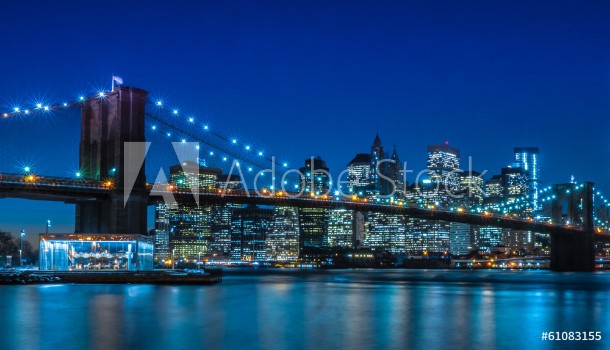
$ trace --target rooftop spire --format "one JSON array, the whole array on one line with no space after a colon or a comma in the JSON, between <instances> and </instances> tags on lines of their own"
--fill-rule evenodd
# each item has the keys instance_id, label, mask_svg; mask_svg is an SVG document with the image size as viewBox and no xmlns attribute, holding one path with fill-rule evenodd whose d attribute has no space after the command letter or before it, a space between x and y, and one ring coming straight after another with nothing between
<instances>
[{"instance_id":1,"label":"rooftop spire","mask_svg":"<svg viewBox=\"0 0 610 350\"><path fill-rule=\"evenodd\" d=\"M381 146L381 141L378 133L377 131L376 136L374 142L374 146Z\"/></svg>"}]
</instances>

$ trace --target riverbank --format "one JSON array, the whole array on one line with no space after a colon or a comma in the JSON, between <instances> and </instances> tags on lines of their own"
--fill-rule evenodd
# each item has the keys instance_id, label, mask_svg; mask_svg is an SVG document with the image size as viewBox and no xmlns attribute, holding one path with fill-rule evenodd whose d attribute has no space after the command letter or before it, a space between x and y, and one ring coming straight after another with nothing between
<instances>
[{"instance_id":1,"label":"riverbank","mask_svg":"<svg viewBox=\"0 0 610 350\"><path fill-rule=\"evenodd\" d=\"M48 271L26 270L22 271L14 270L0 272L0 285L29 284L62 284L66 283L81 284L149 284L172 285L205 285L216 284L222 282L222 270L214 269L207 269L203 272L180 270L127 271Z\"/></svg>"}]
</instances>

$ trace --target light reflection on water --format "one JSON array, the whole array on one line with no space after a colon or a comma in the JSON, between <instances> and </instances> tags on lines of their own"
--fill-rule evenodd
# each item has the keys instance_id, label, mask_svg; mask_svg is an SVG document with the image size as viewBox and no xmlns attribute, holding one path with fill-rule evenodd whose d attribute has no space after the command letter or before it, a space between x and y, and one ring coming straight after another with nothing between
<instances>
[{"instance_id":1,"label":"light reflection on water","mask_svg":"<svg viewBox=\"0 0 610 350\"><path fill-rule=\"evenodd\" d=\"M238 270L229 272L221 285L210 286L87 285L21 286L0 286L0 349L144 348L155 349L207 348L270 349L383 348L394 349L417 348L539 348L589 346L605 347L606 343L582 343L541 342L541 331L600 331L609 338L610 274L558 274L545 271L519 272L483 271L345 270L307 272Z\"/></svg>"}]
</instances>

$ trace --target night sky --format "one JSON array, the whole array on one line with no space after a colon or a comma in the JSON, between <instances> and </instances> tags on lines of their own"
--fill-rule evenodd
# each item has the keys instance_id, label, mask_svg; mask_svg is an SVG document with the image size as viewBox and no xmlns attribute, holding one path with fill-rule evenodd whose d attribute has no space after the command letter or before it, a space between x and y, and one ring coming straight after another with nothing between
<instances>
[{"instance_id":1,"label":"night sky","mask_svg":"<svg viewBox=\"0 0 610 350\"><path fill-rule=\"evenodd\" d=\"M112 74L121 76L127 85L143 88L170 105L195 114L216 130L263 149L298 168L308 156L322 156L333 172L339 172L356 153L368 152L377 131L388 153L395 144L402 160L418 171L425 167L426 145L447 142L461 150L463 164L471 154L475 168L494 174L512 161L513 146L539 146L541 151L541 174L544 184L568 182L571 176L596 182L598 187L610 194L610 118L610 3L602 1L475 2L435 1L397 2L187 1L183 2L83 1L42 2L12 1L2 3L2 38L0 102L3 111L37 101L58 102L109 87ZM80 114L78 109L46 115L0 120L0 172L16 173L27 164L38 174L70 176L77 170ZM52 232L73 232L74 207L60 203L2 199L0 203L0 229L15 232L22 228L33 234L43 231L47 218L53 221ZM161 151L150 163L172 163Z\"/></svg>"}]
</instances>

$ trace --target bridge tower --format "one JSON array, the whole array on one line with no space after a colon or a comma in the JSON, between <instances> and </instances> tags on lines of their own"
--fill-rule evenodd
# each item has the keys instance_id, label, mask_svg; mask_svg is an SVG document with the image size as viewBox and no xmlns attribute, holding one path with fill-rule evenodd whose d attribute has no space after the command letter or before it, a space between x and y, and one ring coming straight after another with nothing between
<instances>
[{"instance_id":1,"label":"bridge tower","mask_svg":"<svg viewBox=\"0 0 610 350\"><path fill-rule=\"evenodd\" d=\"M91 97L82 104L81 119L80 166L82 175L97 180L112 182L112 190L108 198L91 201L79 201L76 206L76 225L75 229L77 233L120 233L145 234L147 230L147 208L148 194L146 190L146 181L143 163L128 200L124 204L124 176L125 142L145 142L145 107L148 92L140 89L120 86L103 96Z\"/></svg>"},{"instance_id":2,"label":"bridge tower","mask_svg":"<svg viewBox=\"0 0 610 350\"><path fill-rule=\"evenodd\" d=\"M551 269L555 271L593 271L595 266L594 262L595 256L594 242L593 197L593 183L586 182L580 185L571 183L553 185L552 193L555 197L552 203L551 216L553 223L562 223L582 227L583 232L577 234L555 233L551 235Z\"/></svg>"}]
</instances>

